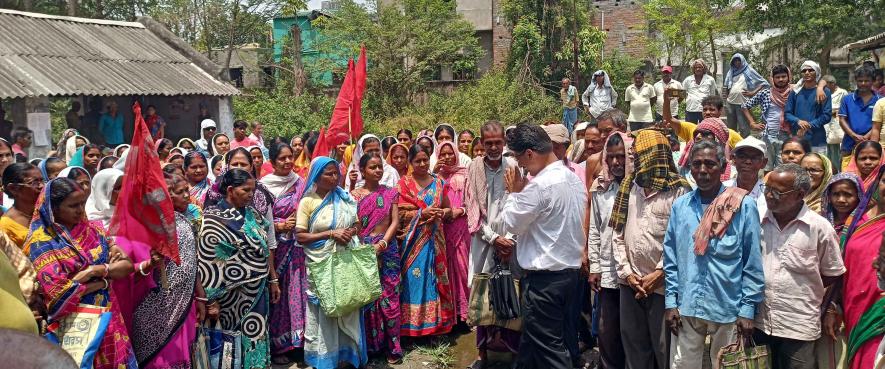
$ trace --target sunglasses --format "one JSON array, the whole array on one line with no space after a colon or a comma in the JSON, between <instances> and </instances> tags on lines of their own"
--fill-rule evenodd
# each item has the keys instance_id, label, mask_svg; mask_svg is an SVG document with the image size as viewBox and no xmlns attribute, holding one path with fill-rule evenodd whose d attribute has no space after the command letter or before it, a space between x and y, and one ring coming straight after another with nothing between
<instances>
[{"instance_id":1,"label":"sunglasses","mask_svg":"<svg viewBox=\"0 0 885 369\"><path fill-rule=\"evenodd\" d=\"M203 130L214 131L216 130L216 127L208 127Z\"/></svg>"},{"instance_id":2,"label":"sunglasses","mask_svg":"<svg viewBox=\"0 0 885 369\"><path fill-rule=\"evenodd\" d=\"M804 73L813 73L816 71L813 69L805 69L800 72Z\"/></svg>"}]
</instances>

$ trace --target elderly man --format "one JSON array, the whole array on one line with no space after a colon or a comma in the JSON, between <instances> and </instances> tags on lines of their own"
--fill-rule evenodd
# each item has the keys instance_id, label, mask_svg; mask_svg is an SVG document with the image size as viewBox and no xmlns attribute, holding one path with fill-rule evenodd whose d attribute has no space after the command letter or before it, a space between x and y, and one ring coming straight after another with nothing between
<instances>
[{"instance_id":1,"label":"elderly man","mask_svg":"<svg viewBox=\"0 0 885 369\"><path fill-rule=\"evenodd\" d=\"M609 137L602 152L603 169L601 175L592 183L590 197L590 210L588 239L589 281L592 288L598 295L598 317L599 322L598 341L602 369L623 368L626 364L620 329L620 291L618 283L617 268L613 251L613 228L608 226L615 198L629 168L632 172L632 166L628 165L626 153L632 144L632 138L625 133L617 132Z\"/></svg>"},{"instance_id":2,"label":"elderly man","mask_svg":"<svg viewBox=\"0 0 885 369\"><path fill-rule=\"evenodd\" d=\"M760 218L764 216L767 206L763 195L764 183L759 177L760 171L766 167L768 160L765 155L766 151L765 143L753 136L749 136L739 142L731 152L731 159L737 173L736 178L723 182L726 187L738 187L748 192L748 195L756 201L759 212Z\"/></svg>"},{"instance_id":3,"label":"elderly man","mask_svg":"<svg viewBox=\"0 0 885 369\"><path fill-rule=\"evenodd\" d=\"M759 216L755 201L746 195L747 191L736 187L728 188L722 185L720 176L726 163L725 150L720 144L709 141L701 141L694 144L687 159L698 188L682 196L673 204L664 240L664 270L666 281L665 305L666 309L665 320L675 336L675 344L670 363L672 369L702 368L707 335L711 337L710 352L715 353L735 339L732 334L736 326L739 334L747 338L752 334L756 305L761 302L764 282L760 252Z\"/></svg>"},{"instance_id":4,"label":"elderly man","mask_svg":"<svg viewBox=\"0 0 885 369\"><path fill-rule=\"evenodd\" d=\"M836 234L831 224L824 218L810 209L802 200L812 186L809 174L797 164L784 164L775 168L768 178L764 194L769 208L761 222L762 256L765 280L764 300L759 306L755 320L756 326L755 343L770 345L774 369L813 369L817 367L815 356L815 341L821 336L820 311L826 287L836 282L845 271Z\"/></svg>"},{"instance_id":5,"label":"elderly man","mask_svg":"<svg viewBox=\"0 0 885 369\"><path fill-rule=\"evenodd\" d=\"M618 98L618 94L611 84L609 76L604 70L597 70L593 75L593 82L587 88L582 95L581 99L585 109L594 121L598 121L601 114L610 109L614 108Z\"/></svg>"},{"instance_id":6,"label":"elderly man","mask_svg":"<svg viewBox=\"0 0 885 369\"><path fill-rule=\"evenodd\" d=\"M579 271L586 239L582 222L587 201L586 190L580 179L554 155L550 139L540 126L521 124L507 133L507 144L519 165L534 177L530 182L515 167L505 173L505 186L510 195L505 202L502 212L504 228L518 237L516 257L525 274L521 281L522 294L523 332L515 364L516 369L542 368L571 369L577 361L577 312L578 296L574 293L580 285Z\"/></svg>"},{"instance_id":7,"label":"elderly man","mask_svg":"<svg viewBox=\"0 0 885 369\"><path fill-rule=\"evenodd\" d=\"M718 88L715 79L709 75L707 66L702 58L691 61L691 66L693 75L686 77L682 83L686 91L686 108L685 121L697 124L703 119L702 108L702 103L703 99L709 96L717 95Z\"/></svg>"},{"instance_id":8,"label":"elderly man","mask_svg":"<svg viewBox=\"0 0 885 369\"><path fill-rule=\"evenodd\" d=\"M688 184L678 173L672 158L669 140L660 131L644 130L637 134L632 146L635 170L622 182L615 200L609 224L613 229L613 247L620 287L620 330L625 350L627 367L634 369L647 368L666 368L669 349L669 335L664 324L663 255L662 244L671 207L678 197L687 192Z\"/></svg>"},{"instance_id":9,"label":"elderly man","mask_svg":"<svg viewBox=\"0 0 885 369\"><path fill-rule=\"evenodd\" d=\"M484 157L474 158L469 167L465 199L468 227L472 235L469 263L469 280L473 280L478 273L491 273L496 265L494 258L497 250L512 250L515 245L515 237L504 230L500 214L506 195L504 183L504 174L507 169L517 166L513 159L503 157L503 149L505 144L504 129L498 121L487 121L480 129L480 139L486 151ZM483 325L476 328L477 339L478 359L471 365L471 369L480 369L486 367L488 350L505 351L516 355L519 344L520 333L497 325ZM518 264L514 257L508 263L512 272L518 277Z\"/></svg>"},{"instance_id":10,"label":"elderly man","mask_svg":"<svg viewBox=\"0 0 885 369\"><path fill-rule=\"evenodd\" d=\"M562 81L562 87L560 91L560 94L563 110L562 124L568 129L570 135L572 131L577 120L577 107L578 93L576 87L572 85L570 79L564 78Z\"/></svg>"}]
</instances>

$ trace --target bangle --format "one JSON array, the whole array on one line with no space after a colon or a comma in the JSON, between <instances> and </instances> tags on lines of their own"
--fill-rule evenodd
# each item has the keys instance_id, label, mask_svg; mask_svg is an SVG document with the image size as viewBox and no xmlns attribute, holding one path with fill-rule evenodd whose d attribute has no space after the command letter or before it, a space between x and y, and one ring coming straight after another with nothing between
<instances>
[{"instance_id":1,"label":"bangle","mask_svg":"<svg viewBox=\"0 0 885 369\"><path fill-rule=\"evenodd\" d=\"M107 289L109 287L109 283L107 279L106 278L102 278L102 280L104 283L104 287L101 289Z\"/></svg>"},{"instance_id":2,"label":"bangle","mask_svg":"<svg viewBox=\"0 0 885 369\"><path fill-rule=\"evenodd\" d=\"M199 302L203 302L205 303L209 301L208 298L196 296L195 295L194 299Z\"/></svg>"},{"instance_id":3,"label":"bangle","mask_svg":"<svg viewBox=\"0 0 885 369\"><path fill-rule=\"evenodd\" d=\"M105 267L104 271L103 278L107 278L109 274L109 269L110 267L108 263L105 263L104 266Z\"/></svg>"},{"instance_id":4,"label":"bangle","mask_svg":"<svg viewBox=\"0 0 885 369\"><path fill-rule=\"evenodd\" d=\"M389 243L385 240L383 239L379 241L379 243L383 243L385 248L389 246Z\"/></svg>"},{"instance_id":5,"label":"bangle","mask_svg":"<svg viewBox=\"0 0 885 369\"><path fill-rule=\"evenodd\" d=\"M143 268L146 261L142 261L144 262L139 263L138 270L139 268L139 273L143 276L148 276L149 274L150 273L146 273Z\"/></svg>"},{"instance_id":6,"label":"bangle","mask_svg":"<svg viewBox=\"0 0 885 369\"><path fill-rule=\"evenodd\" d=\"M268 282L271 284L279 284L279 279L277 278L273 278L275 279L270 279Z\"/></svg>"}]
</instances>

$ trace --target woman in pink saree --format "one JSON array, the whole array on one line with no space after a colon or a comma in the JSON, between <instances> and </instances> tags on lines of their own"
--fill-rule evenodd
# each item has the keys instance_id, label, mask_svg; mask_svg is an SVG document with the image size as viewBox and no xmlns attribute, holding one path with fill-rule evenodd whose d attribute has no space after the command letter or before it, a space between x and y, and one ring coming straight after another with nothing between
<instances>
[{"instance_id":1,"label":"woman in pink saree","mask_svg":"<svg viewBox=\"0 0 885 369\"><path fill-rule=\"evenodd\" d=\"M444 196L448 199L451 210L446 215L444 227L448 265L448 275L452 289L456 318L466 322L467 316L469 293L467 277L470 242L470 234L467 223L466 212L463 202L467 178L467 169L459 165L458 156L458 151L453 142L445 141L438 145L436 155L438 159L435 170L438 175L447 184Z\"/></svg>"},{"instance_id":2,"label":"woman in pink saree","mask_svg":"<svg viewBox=\"0 0 885 369\"><path fill-rule=\"evenodd\" d=\"M875 181L867 188L858 208L846 222L849 226L842 235L843 257L847 271L843 276L842 299L841 303L844 313L844 321L848 338L847 358L850 369L864 369L873 368L877 350L880 343L885 335L885 299L878 288L876 270L871 266L878 256L885 229L885 201L881 201L881 195L885 193L885 169L879 168L875 174Z\"/></svg>"},{"instance_id":3,"label":"woman in pink saree","mask_svg":"<svg viewBox=\"0 0 885 369\"><path fill-rule=\"evenodd\" d=\"M401 265L398 245L395 238L399 225L399 214L397 205L399 195L396 189L378 184L384 173L384 164L379 154L369 153L362 156L357 164L365 181L363 187L353 190L351 194L358 203L357 215L361 225L360 238L361 243L374 245L378 254L379 274L381 279L382 293L378 299L364 308L364 327L367 344L367 351L371 354L385 354L389 363L395 363L401 360L403 354L400 341L400 330L401 318L399 290Z\"/></svg>"}]
</instances>

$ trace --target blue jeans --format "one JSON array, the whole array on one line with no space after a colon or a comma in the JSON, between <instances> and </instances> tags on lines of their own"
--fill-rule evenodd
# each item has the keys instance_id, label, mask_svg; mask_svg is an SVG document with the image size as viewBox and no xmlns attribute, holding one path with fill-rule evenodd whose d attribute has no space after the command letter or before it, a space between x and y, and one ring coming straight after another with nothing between
<instances>
[{"instance_id":1,"label":"blue jeans","mask_svg":"<svg viewBox=\"0 0 885 369\"><path fill-rule=\"evenodd\" d=\"M782 163L780 154L782 149L783 143L790 136L785 132L779 132L778 137L771 137L763 132L762 140L766 145L766 156L768 160L765 170L770 171Z\"/></svg>"},{"instance_id":2,"label":"blue jeans","mask_svg":"<svg viewBox=\"0 0 885 369\"><path fill-rule=\"evenodd\" d=\"M571 135L577 120L577 108L567 108L563 107L563 113L562 124L565 125L568 130L570 137Z\"/></svg>"}]
</instances>

